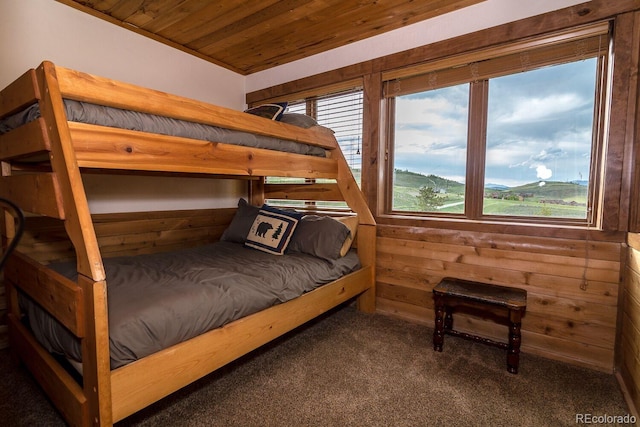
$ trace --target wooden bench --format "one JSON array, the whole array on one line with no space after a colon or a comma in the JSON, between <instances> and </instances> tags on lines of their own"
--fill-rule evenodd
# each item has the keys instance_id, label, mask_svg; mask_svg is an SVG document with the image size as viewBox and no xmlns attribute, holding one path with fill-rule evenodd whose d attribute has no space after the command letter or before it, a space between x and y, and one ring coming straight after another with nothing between
<instances>
[{"instance_id":1,"label":"wooden bench","mask_svg":"<svg viewBox=\"0 0 640 427\"><path fill-rule=\"evenodd\" d=\"M433 337L434 351L442 351L445 334L457 336L501 348L507 350L507 370L516 375L518 371L521 340L521 318L526 309L527 290L463 280L452 278L445 278L433 289L435 308L435 327ZM453 309L459 306L471 307L484 312L488 312L507 321L508 329L508 343L499 342L486 338L454 330L453 325Z\"/></svg>"}]
</instances>

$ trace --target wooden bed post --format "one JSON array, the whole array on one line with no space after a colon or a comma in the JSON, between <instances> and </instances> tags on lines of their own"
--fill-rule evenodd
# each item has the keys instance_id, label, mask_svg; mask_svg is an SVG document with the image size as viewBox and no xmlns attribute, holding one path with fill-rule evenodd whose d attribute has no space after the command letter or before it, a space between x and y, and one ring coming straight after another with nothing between
<instances>
[{"instance_id":1,"label":"wooden bed post","mask_svg":"<svg viewBox=\"0 0 640 427\"><path fill-rule=\"evenodd\" d=\"M371 287L361 294L357 300L357 306L358 310L368 313L374 313L376 308L375 274L376 244L376 225L360 224L358 228L357 237L357 248L360 259L363 266L371 266L372 282Z\"/></svg>"},{"instance_id":2,"label":"wooden bed post","mask_svg":"<svg viewBox=\"0 0 640 427\"><path fill-rule=\"evenodd\" d=\"M85 335L82 339L83 371L83 388L88 404L86 417L92 425L109 426L113 424L112 415L110 353L108 329L107 292L105 281L95 282L79 274L78 283L82 287L87 310L84 321L85 329Z\"/></svg>"},{"instance_id":3,"label":"wooden bed post","mask_svg":"<svg viewBox=\"0 0 640 427\"><path fill-rule=\"evenodd\" d=\"M248 187L249 187L248 191L249 203L250 203L256 206L263 206L265 199L265 177L259 177L259 180L250 180Z\"/></svg>"},{"instance_id":4,"label":"wooden bed post","mask_svg":"<svg viewBox=\"0 0 640 427\"><path fill-rule=\"evenodd\" d=\"M0 214L0 220L3 222L0 235L6 239L3 243L4 245L15 236L16 231L15 226L15 222L12 215L8 214L4 209ZM11 175L11 165L5 162L0 162L1 176L7 176ZM4 251L5 247L3 246L2 250Z\"/></svg>"},{"instance_id":5,"label":"wooden bed post","mask_svg":"<svg viewBox=\"0 0 640 427\"><path fill-rule=\"evenodd\" d=\"M63 101L58 85L55 66L51 63L44 61L37 70L37 79L40 92L40 113L47 123L55 123L57 126L48 126L47 130L51 145L51 165L59 183L65 215L64 222L69 236L76 250L78 272L97 281L105 280L104 269L86 197L67 122Z\"/></svg>"},{"instance_id":6,"label":"wooden bed post","mask_svg":"<svg viewBox=\"0 0 640 427\"><path fill-rule=\"evenodd\" d=\"M104 268L81 176L72 142L55 67L52 63L44 61L36 71L40 100L39 104L42 117L50 124L46 129L51 146L51 167L57 178L61 192L65 227L75 249L77 260L78 284L83 290L85 311L84 334L81 338L82 350L84 393L87 400L83 424L90 423L94 425L112 425L110 364L107 298Z\"/></svg>"},{"instance_id":7,"label":"wooden bed post","mask_svg":"<svg viewBox=\"0 0 640 427\"><path fill-rule=\"evenodd\" d=\"M337 157L338 163L338 171L337 184L346 202L353 212L357 212L359 222L357 238L357 249L362 265L365 267L371 266L372 276L372 283L371 287L359 296L357 302L359 310L369 313L374 313L376 305L375 273L376 257L376 225L375 220L367 204L366 200L361 192L341 150L339 148L332 151L332 156Z\"/></svg>"},{"instance_id":8,"label":"wooden bed post","mask_svg":"<svg viewBox=\"0 0 640 427\"><path fill-rule=\"evenodd\" d=\"M12 286L10 282L5 280L4 275L0 276L2 280L5 291L4 299L5 299L7 319L9 316L13 316L17 319L20 318L17 290ZM7 245L10 240L14 238L16 232L15 221L12 215L11 215L4 210L0 214L0 219L2 223L0 231L0 235L2 239L1 245L2 254L7 249ZM1 176L11 176L11 165L6 162L0 162ZM15 352L11 352L14 359L18 358L17 357Z\"/></svg>"}]
</instances>

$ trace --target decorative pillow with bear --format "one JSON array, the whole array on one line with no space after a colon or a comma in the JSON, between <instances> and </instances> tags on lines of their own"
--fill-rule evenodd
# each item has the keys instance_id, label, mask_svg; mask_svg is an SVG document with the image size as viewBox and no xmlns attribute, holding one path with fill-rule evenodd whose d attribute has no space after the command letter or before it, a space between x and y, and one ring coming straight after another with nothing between
<instances>
[{"instance_id":1,"label":"decorative pillow with bear","mask_svg":"<svg viewBox=\"0 0 640 427\"><path fill-rule=\"evenodd\" d=\"M249 231L246 237L245 246L249 247L277 255L281 255L285 252L296 227L303 215L293 211L285 211L267 205L263 205L251 226Z\"/></svg>"}]
</instances>

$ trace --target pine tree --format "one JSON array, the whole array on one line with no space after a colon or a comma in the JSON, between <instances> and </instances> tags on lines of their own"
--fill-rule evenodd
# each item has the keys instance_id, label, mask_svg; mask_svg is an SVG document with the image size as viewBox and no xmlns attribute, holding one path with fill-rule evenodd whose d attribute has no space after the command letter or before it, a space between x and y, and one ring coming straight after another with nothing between
<instances>
[{"instance_id":1,"label":"pine tree","mask_svg":"<svg viewBox=\"0 0 640 427\"><path fill-rule=\"evenodd\" d=\"M276 230L274 232L272 236L273 239L277 239L281 233L282 232L283 224L284 223L280 223Z\"/></svg>"},{"instance_id":2,"label":"pine tree","mask_svg":"<svg viewBox=\"0 0 640 427\"><path fill-rule=\"evenodd\" d=\"M428 186L422 186L419 190L419 195L415 197L417 197L422 208L426 210L431 210L436 209L444 204L442 199L436 189Z\"/></svg>"}]
</instances>

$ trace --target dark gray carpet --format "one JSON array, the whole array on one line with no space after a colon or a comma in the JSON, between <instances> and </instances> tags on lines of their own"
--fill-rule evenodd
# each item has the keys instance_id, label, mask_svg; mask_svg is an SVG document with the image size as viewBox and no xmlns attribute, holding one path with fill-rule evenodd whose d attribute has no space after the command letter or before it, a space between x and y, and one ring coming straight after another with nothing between
<instances>
[{"instance_id":1,"label":"dark gray carpet","mask_svg":"<svg viewBox=\"0 0 640 427\"><path fill-rule=\"evenodd\" d=\"M519 375L506 372L506 353L499 349L453 337L446 337L443 353L434 352L431 343L432 329L380 315L366 315L348 306L334 311L201 380L121 422L121 426L457 426L575 426L577 414L623 416L629 412L614 376L522 353ZM0 392L0 419L5 426L58 426L64 423L23 368L16 368L10 361L8 350L0 352L0 368L3 386Z\"/></svg>"}]
</instances>

